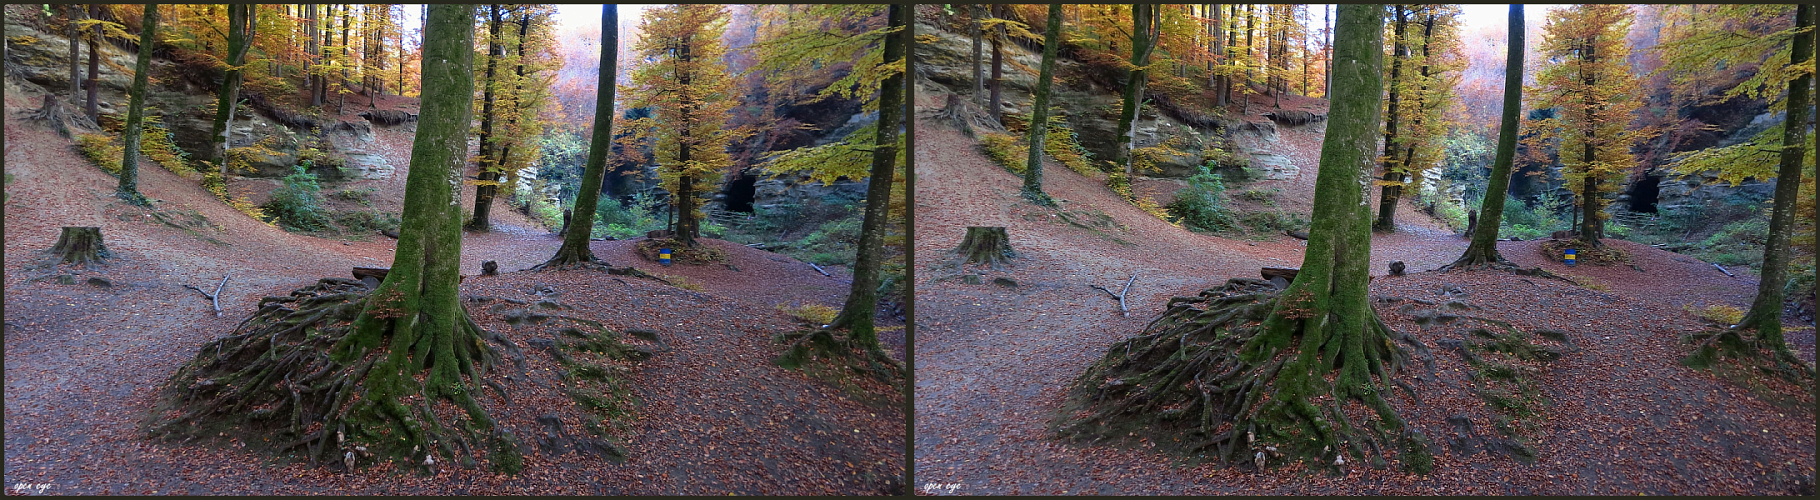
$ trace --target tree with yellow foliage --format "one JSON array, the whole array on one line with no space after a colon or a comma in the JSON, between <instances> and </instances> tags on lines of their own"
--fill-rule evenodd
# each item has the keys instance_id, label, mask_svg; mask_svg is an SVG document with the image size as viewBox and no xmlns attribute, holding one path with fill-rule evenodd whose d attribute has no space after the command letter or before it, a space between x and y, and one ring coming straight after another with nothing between
<instances>
[{"instance_id":1,"label":"tree with yellow foliage","mask_svg":"<svg viewBox=\"0 0 1820 500\"><path fill-rule=\"evenodd\" d=\"M1582 240L1591 247L1603 246L1605 194L1615 190L1625 173L1637 163L1630 147L1645 134L1628 126L1642 101L1638 78L1630 72L1628 61L1630 49L1626 39L1633 13L1624 5L1582 4L1550 12L1540 52L1549 61L1538 73L1536 87L1525 91L1532 99L1531 109L1555 108L1559 114L1536 123L1541 132L1559 140L1559 153L1568 185L1576 194L1584 214L1579 233Z\"/></svg>"},{"instance_id":2,"label":"tree with yellow foliage","mask_svg":"<svg viewBox=\"0 0 1820 500\"><path fill-rule=\"evenodd\" d=\"M648 63L634 72L631 85L624 89L630 108L651 108L653 115L633 121L631 127L641 139L655 137L653 153L659 166L661 186L671 194L676 218L671 228L678 242L693 248L699 231L698 199L732 163L726 148L737 133L724 127L728 114L737 101L732 94L733 82L725 71L721 38L728 21L726 9L719 5L681 4L646 10L639 29L644 35L633 48Z\"/></svg>"}]
</instances>

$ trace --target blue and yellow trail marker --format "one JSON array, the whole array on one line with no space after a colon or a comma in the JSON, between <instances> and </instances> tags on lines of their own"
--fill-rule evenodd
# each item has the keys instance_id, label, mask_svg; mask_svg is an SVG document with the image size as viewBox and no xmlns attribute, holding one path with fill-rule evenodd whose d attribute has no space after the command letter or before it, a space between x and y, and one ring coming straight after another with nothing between
<instances>
[{"instance_id":1,"label":"blue and yellow trail marker","mask_svg":"<svg viewBox=\"0 0 1820 500\"><path fill-rule=\"evenodd\" d=\"M1574 266L1576 263L1576 249L1570 248L1565 250L1564 261L1568 266Z\"/></svg>"},{"instance_id":2,"label":"blue and yellow trail marker","mask_svg":"<svg viewBox=\"0 0 1820 500\"><path fill-rule=\"evenodd\" d=\"M672 249L668 248L660 248L659 253L659 264L666 266L670 266L672 262Z\"/></svg>"}]
</instances>

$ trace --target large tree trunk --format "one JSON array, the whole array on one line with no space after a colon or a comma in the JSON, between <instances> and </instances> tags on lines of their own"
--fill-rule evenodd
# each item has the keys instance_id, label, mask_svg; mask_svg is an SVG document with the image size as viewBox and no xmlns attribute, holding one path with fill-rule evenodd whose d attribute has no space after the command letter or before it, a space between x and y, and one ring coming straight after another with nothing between
<instances>
[{"instance_id":1,"label":"large tree trunk","mask_svg":"<svg viewBox=\"0 0 1820 500\"><path fill-rule=\"evenodd\" d=\"M1049 117L1050 95L1056 58L1060 41L1062 4L1051 4L1047 20L1043 56L1040 65L1038 85L1035 92L1029 132L1029 150L1022 190L1024 197L1040 205L1053 205L1053 201L1042 190L1042 159L1045 153L1045 143Z\"/></svg>"},{"instance_id":2,"label":"large tree trunk","mask_svg":"<svg viewBox=\"0 0 1820 500\"><path fill-rule=\"evenodd\" d=\"M1433 466L1424 437L1411 431L1385 400L1406 355L1393 339L1421 347L1419 342L1388 329L1373 311L1367 294L1371 209L1364 203L1381 111L1383 18L1380 5L1340 5L1334 76L1348 85L1337 86L1317 179L1312 229L1304 262L1293 282L1279 293L1271 283L1242 277L1194 298L1178 298L1145 333L1115 345L1072 384L1063 411L1051 426L1057 433L1079 439L1135 440L1139 436L1196 454L1228 461L1311 462L1323 468L1341 456L1380 467L1393 457L1414 472L1425 473ZM1357 422L1340 409L1355 402L1370 410Z\"/></svg>"},{"instance_id":3,"label":"large tree trunk","mask_svg":"<svg viewBox=\"0 0 1820 500\"><path fill-rule=\"evenodd\" d=\"M84 265L91 263L102 263L110 254L104 245L99 227L79 227L63 226L57 244L49 251L57 257L61 263Z\"/></svg>"},{"instance_id":4,"label":"large tree trunk","mask_svg":"<svg viewBox=\"0 0 1820 500\"><path fill-rule=\"evenodd\" d=\"M479 153L477 157L477 185L472 217L466 229L477 231L490 231L490 208L497 192L497 187L491 184L500 178L499 169L494 151L497 146L494 131L496 121L495 90L497 82L495 77L497 62L504 55L503 46L500 42L501 6L492 3L489 7L489 33L487 65L485 73L485 86L483 90L483 108L479 138Z\"/></svg>"},{"instance_id":5,"label":"large tree trunk","mask_svg":"<svg viewBox=\"0 0 1820 500\"><path fill-rule=\"evenodd\" d=\"M1153 36L1155 13L1158 6L1154 4L1133 4L1132 9L1133 28L1131 64L1140 68L1130 71L1123 94L1118 129L1118 137L1115 143L1113 162L1122 166L1125 179L1130 180L1134 176L1131 154L1137 121L1147 79L1147 71L1142 68L1148 65L1155 41Z\"/></svg>"},{"instance_id":6,"label":"large tree trunk","mask_svg":"<svg viewBox=\"0 0 1820 500\"><path fill-rule=\"evenodd\" d=\"M600 69L597 81L597 101L588 159L575 200L573 219L566 227L572 227L565 232L563 244L552 257L537 268L559 268L579 264L604 264L591 251L589 243L607 160L612 144L612 128L615 111L614 95L617 85L611 83L617 81L617 45L618 41L617 4L603 4Z\"/></svg>"},{"instance_id":7,"label":"large tree trunk","mask_svg":"<svg viewBox=\"0 0 1820 500\"><path fill-rule=\"evenodd\" d=\"M244 432L243 439L282 451L303 448L311 460L336 459L348 468L390 461L405 468L440 461L472 466L474 454L486 455L497 471L513 475L522 465L513 436L500 431L475 398L482 397L483 374L500 359L486 339L516 350L509 341L480 329L468 316L458 297L461 230L455 187L461 182L472 110L473 12L472 5L434 5L426 28L425 97L411 158L404 203L404 217L393 265L375 290L353 280L327 278L288 297L269 297L261 302L261 311L233 334L206 346L166 384L156 418L146 430L155 435L213 438L211 430L227 426ZM431 407L446 402L457 411L434 412Z\"/></svg>"},{"instance_id":8,"label":"large tree trunk","mask_svg":"<svg viewBox=\"0 0 1820 500\"><path fill-rule=\"evenodd\" d=\"M849 342L872 353L872 357L888 360L879 344L874 326L878 297L879 274L881 266L883 241L889 214L889 202L897 168L899 133L904 108L905 76L896 72L882 82L879 103L879 119L872 157L865 209L850 292L840 312L830 324L829 329L847 329ZM884 65L900 64L904 60L909 36L905 30L887 37L884 42ZM888 7L888 26L901 29L908 25L911 9L909 5L893 4ZM1060 8L1052 5L1052 19Z\"/></svg>"},{"instance_id":9,"label":"large tree trunk","mask_svg":"<svg viewBox=\"0 0 1820 500\"><path fill-rule=\"evenodd\" d=\"M123 136L124 151L116 196L132 204L143 206L150 204L137 190L137 172L144 112L144 104L152 56L155 45L158 17L157 4L146 4L141 33L140 49L135 66L134 80L130 90L129 109Z\"/></svg>"},{"instance_id":10,"label":"large tree trunk","mask_svg":"<svg viewBox=\"0 0 1820 500\"><path fill-rule=\"evenodd\" d=\"M1497 238L1514 160L1520 116L1524 54L1524 17L1522 4L1512 4L1509 10L1507 56L1503 104L1497 149L1481 207L1481 214L1473 231L1468 249L1450 267L1468 268L1494 264L1510 265L1497 250Z\"/></svg>"},{"instance_id":11,"label":"large tree trunk","mask_svg":"<svg viewBox=\"0 0 1820 500\"><path fill-rule=\"evenodd\" d=\"M1404 5L1399 4L1394 7L1396 19L1394 31L1394 56L1388 85L1389 89L1388 110L1386 114L1383 151L1382 178L1378 216L1373 226L1374 231L1395 232L1395 210L1404 180L1406 165L1400 165L1396 151L1399 137L1398 130L1401 102L1399 89L1402 62L1408 55L1407 45L1405 40L1407 15Z\"/></svg>"},{"instance_id":12,"label":"large tree trunk","mask_svg":"<svg viewBox=\"0 0 1820 500\"><path fill-rule=\"evenodd\" d=\"M256 6L249 4L231 4L227 6L229 19L228 34L228 52L226 64L230 66L225 75L218 99L216 114L210 137L213 143L209 154L219 153L220 167L223 176L227 173L226 152L229 147L230 127L233 114L237 105L239 89L242 81L243 70L239 67L245 64L245 56L252 43L252 36L255 30L250 29L252 11Z\"/></svg>"},{"instance_id":13,"label":"large tree trunk","mask_svg":"<svg viewBox=\"0 0 1820 500\"><path fill-rule=\"evenodd\" d=\"M1788 84L1786 103L1787 115L1784 123L1783 142L1768 237L1759 282L1759 289L1751 307L1740 323L1733 328L1733 333L1754 329L1758 349L1770 349L1781 365L1799 365L1799 359L1795 357L1785 341L1781 322L1790 256L1790 242L1796 215L1796 206L1803 181L1803 167L1808 141L1805 124L1809 122L1811 73L1802 73ZM1796 36L1792 43L1791 65L1800 65L1813 59L1815 34L1810 30ZM1815 25L1814 7L1810 4L1797 4L1796 29L1810 28ZM1809 365L1806 377L1813 378L1813 371Z\"/></svg>"}]
</instances>

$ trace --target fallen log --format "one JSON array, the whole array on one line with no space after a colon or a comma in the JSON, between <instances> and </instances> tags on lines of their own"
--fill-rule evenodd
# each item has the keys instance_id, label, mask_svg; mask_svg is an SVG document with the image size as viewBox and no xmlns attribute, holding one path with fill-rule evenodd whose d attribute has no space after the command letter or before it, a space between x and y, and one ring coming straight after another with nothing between
<instances>
[{"instance_id":1,"label":"fallen log","mask_svg":"<svg viewBox=\"0 0 1820 500\"><path fill-rule=\"evenodd\" d=\"M1274 277L1281 277L1292 283L1299 272L1299 269L1263 267L1260 272L1263 279L1267 281Z\"/></svg>"},{"instance_id":2,"label":"fallen log","mask_svg":"<svg viewBox=\"0 0 1820 500\"><path fill-rule=\"evenodd\" d=\"M1737 277L1733 273L1716 263L1712 263L1713 266L1721 271L1729 277Z\"/></svg>"},{"instance_id":3,"label":"fallen log","mask_svg":"<svg viewBox=\"0 0 1820 500\"><path fill-rule=\"evenodd\" d=\"M833 276L820 266L816 264L811 262L807 262L807 264L825 276L831 277Z\"/></svg>"}]
</instances>

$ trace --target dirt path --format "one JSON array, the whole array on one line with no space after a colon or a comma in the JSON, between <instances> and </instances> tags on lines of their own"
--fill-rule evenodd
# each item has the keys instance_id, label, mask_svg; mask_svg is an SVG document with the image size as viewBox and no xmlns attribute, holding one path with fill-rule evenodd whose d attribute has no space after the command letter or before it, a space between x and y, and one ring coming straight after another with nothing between
<instances>
[{"instance_id":1,"label":"dirt path","mask_svg":"<svg viewBox=\"0 0 1820 500\"><path fill-rule=\"evenodd\" d=\"M555 289L574 314L618 327L658 331L671 347L631 372L644 403L626 436L631 459L620 465L578 454L527 454L525 473L510 478L482 470L448 469L428 478L367 472L346 474L300 464L275 464L232 447L177 446L144 440L135 429L155 390L198 346L232 330L262 296L282 295L325 276L346 277L350 266L388 266L394 241L383 237L346 241L281 232L226 207L188 180L154 166L141 167L142 191L165 213L194 213L209 222L182 229L159 223L111 198L115 180L76 156L64 138L17 120L13 113L31 99L8 94L6 172L17 176L5 208L5 483L49 486L30 491L57 494L795 494L871 494L889 491L902 479L904 416L898 409L869 406L803 374L774 367L772 336L796 326L773 306L782 302L839 305L848 287L844 277L827 278L792 259L725 243L740 271L669 267L634 261L627 242L593 242L595 252L612 262L690 278L702 292L594 272L518 273L552 255L561 241L502 205L494 208L496 231L464 237L462 272L477 275L482 260L498 260L503 275L468 278L462 294L525 298L527 290ZM32 279L67 272L44 264L61 225L98 225L115 257L108 266L78 274L76 286ZM573 405L565 400L490 408L506 427L523 436L539 435L538 417ZM484 326L525 345L546 331L507 326L493 313L470 306ZM230 273L220 318L188 284L209 288ZM90 277L106 279L107 287L85 284ZM901 328L891 349L903 352Z\"/></svg>"},{"instance_id":2,"label":"dirt path","mask_svg":"<svg viewBox=\"0 0 1820 500\"><path fill-rule=\"evenodd\" d=\"M1051 164L1044 187L1070 211L1101 212L1124 228L1087 228L1056 221L1046 211L1018 201L1019 180L977 153L973 142L942 126L917 126L918 228L916 487L920 493L985 494L1663 494L1786 493L1812 481L1814 430L1809 413L1777 409L1732 386L1678 366L1676 337L1698 327L1679 306L1692 299L1746 305L1755 283L1699 274L1701 265L1658 251L1638 262L1648 273L1626 268L1556 270L1609 282L1610 294L1551 281L1536 286L1509 274L1420 274L1374 280L1374 295L1432 296L1445 284L1464 287L1488 313L1526 326L1561 328L1584 349L1548 371L1549 421L1539 432L1541 461L1531 467L1485 453L1438 455L1436 473L1425 477L1365 469L1338 478L1283 471L1255 474L1209 465L1184 467L1148 450L1067 444L1048 437L1043 429L1069 383L1111 343L1138 332L1173 295L1191 295L1231 277L1254 276L1260 266L1298 267L1302 241L1251 242L1190 233L1169 226L1119 201L1097 183ZM1406 211L1398 234L1373 236L1372 274L1381 276L1389 260L1404 260L1412 272L1435 268L1458 256L1466 242ZM965 225L1005 225L1020 256L1009 269L987 275L1014 279L1016 287L961 284L949 256ZM1448 436L1446 400L1462 407L1484 406L1463 396L1464 376L1444 373L1424 408L1405 408L1405 416L1430 436ZM1140 275L1127 298L1132 310L1122 317L1113 299L1088 285L1118 287L1133 273ZM1429 341L1462 336L1460 329L1423 329L1394 316L1392 325ZM1505 255L1525 265L1546 267L1532 242L1506 244ZM1310 185L1315 172L1312 156L1289 151ZM1307 143L1306 133L1286 128L1284 144ZM1457 359L1443 359L1442 367L1461 365Z\"/></svg>"}]
</instances>

